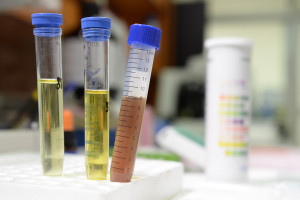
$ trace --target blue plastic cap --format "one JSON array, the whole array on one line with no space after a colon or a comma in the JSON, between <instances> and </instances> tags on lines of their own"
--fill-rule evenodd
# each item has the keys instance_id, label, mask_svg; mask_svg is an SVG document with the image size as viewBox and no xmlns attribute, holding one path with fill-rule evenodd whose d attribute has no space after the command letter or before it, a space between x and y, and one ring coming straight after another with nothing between
<instances>
[{"instance_id":1,"label":"blue plastic cap","mask_svg":"<svg viewBox=\"0 0 300 200\"><path fill-rule=\"evenodd\" d=\"M61 14L55 13L36 13L31 15L32 19L32 24L36 26L36 28L45 27L55 27L59 28L60 25L62 25L62 19L63 19Z\"/></svg>"},{"instance_id":2,"label":"blue plastic cap","mask_svg":"<svg viewBox=\"0 0 300 200\"><path fill-rule=\"evenodd\" d=\"M137 44L142 44L152 46L156 48L156 50L158 50L160 45L161 35L162 31L158 28L152 26L141 24L132 24L129 31L128 41L128 45L130 45L134 43Z\"/></svg>"},{"instance_id":3,"label":"blue plastic cap","mask_svg":"<svg viewBox=\"0 0 300 200\"><path fill-rule=\"evenodd\" d=\"M84 40L95 42L106 41L108 40L110 36L111 20L110 18L102 17L87 17L81 19L81 25L83 36L86 39Z\"/></svg>"},{"instance_id":4,"label":"blue plastic cap","mask_svg":"<svg viewBox=\"0 0 300 200\"><path fill-rule=\"evenodd\" d=\"M81 28L84 29L93 28L110 29L111 27L111 20L110 18L102 17L86 17L81 19Z\"/></svg>"}]
</instances>

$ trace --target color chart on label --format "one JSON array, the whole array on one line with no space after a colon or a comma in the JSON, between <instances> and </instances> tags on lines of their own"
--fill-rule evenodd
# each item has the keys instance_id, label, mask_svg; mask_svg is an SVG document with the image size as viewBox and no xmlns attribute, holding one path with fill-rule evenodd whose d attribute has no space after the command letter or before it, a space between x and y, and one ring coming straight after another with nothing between
<instances>
[{"instance_id":1,"label":"color chart on label","mask_svg":"<svg viewBox=\"0 0 300 200\"><path fill-rule=\"evenodd\" d=\"M250 109L250 100L248 95L236 95L224 93L220 95L219 100L220 104L219 105L220 126L219 129L219 146L223 149L226 156L245 156L247 153L247 148L248 132Z\"/></svg>"}]
</instances>

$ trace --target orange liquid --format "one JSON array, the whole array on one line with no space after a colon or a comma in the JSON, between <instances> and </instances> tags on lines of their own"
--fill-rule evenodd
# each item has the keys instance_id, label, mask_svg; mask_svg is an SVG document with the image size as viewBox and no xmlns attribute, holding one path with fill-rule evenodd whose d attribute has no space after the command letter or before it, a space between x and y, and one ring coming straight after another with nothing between
<instances>
[{"instance_id":1,"label":"orange liquid","mask_svg":"<svg viewBox=\"0 0 300 200\"><path fill-rule=\"evenodd\" d=\"M133 172L135 163L136 155L137 148L139 139L143 116L144 111L146 103L146 99L142 98L123 96L121 106L115 143L114 147L112 160L110 172L110 178L112 182L130 182Z\"/></svg>"}]
</instances>

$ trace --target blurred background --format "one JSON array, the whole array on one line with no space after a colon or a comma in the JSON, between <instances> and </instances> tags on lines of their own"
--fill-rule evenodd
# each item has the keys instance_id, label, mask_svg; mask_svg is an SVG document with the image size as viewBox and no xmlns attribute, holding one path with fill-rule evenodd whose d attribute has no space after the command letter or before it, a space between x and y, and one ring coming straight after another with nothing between
<instances>
[{"instance_id":1,"label":"blurred background","mask_svg":"<svg viewBox=\"0 0 300 200\"><path fill-rule=\"evenodd\" d=\"M0 22L1 26L0 37L0 152L34 150L39 149L37 90L34 38L30 14L40 12L57 12L63 15L62 55L64 88L64 108L72 111L74 118L74 130L76 134L76 151L81 152L84 142L84 134L83 45L80 27L80 18L90 16L103 16L112 18L112 34L110 40L110 133L110 145L113 146L119 111L129 49L127 43L128 31L131 24L138 23L153 25L162 29L161 46L155 57L140 143L139 156L144 157L185 161L187 169L194 170L201 168L190 157L180 153L181 146L178 151L170 151L169 147L160 146L155 134L166 124L173 126L180 135L195 143L203 145L204 129L205 70L205 53L203 45L206 38L221 37L247 37L254 41L252 60L252 124L250 134L250 156L260 151L275 153L298 148L300 144L300 87L299 75L300 63L299 57L300 51L300 0L205 0L63 0L0 0Z\"/></svg>"}]
</instances>

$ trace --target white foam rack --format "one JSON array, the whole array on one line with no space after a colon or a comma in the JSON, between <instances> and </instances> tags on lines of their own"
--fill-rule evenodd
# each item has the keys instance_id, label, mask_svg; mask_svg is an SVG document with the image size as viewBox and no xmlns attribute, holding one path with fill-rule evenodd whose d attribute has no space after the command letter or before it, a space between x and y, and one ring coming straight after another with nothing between
<instances>
[{"instance_id":1,"label":"white foam rack","mask_svg":"<svg viewBox=\"0 0 300 200\"><path fill-rule=\"evenodd\" d=\"M169 199L176 195L181 190L181 186L183 174L183 168L182 163L156 160L138 159L136 161L134 176L132 182L128 183L118 183L107 180L97 181L86 179L84 161L84 155L65 155L63 176L57 177L52 177L42 176L41 171L40 159L37 153L10 153L6 154L0 154L0 200L7 200L5 199L14 200L67 200L69 199L74 200L116 200L120 199L125 200L158 200Z\"/></svg>"}]
</instances>

